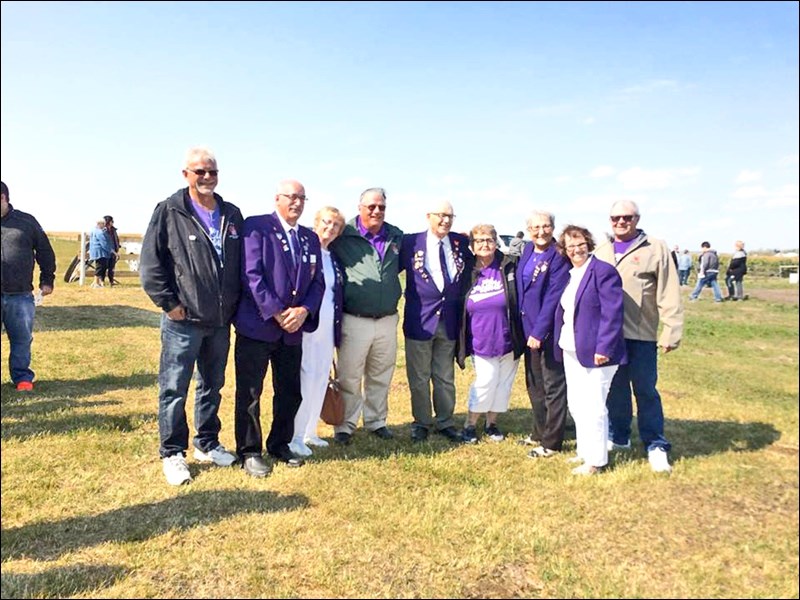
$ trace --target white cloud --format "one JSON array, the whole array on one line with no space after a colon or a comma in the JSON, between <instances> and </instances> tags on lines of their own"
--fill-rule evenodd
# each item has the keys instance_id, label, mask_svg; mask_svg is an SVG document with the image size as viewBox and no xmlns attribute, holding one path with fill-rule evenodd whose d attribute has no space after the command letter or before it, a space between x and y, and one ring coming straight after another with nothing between
<instances>
[{"instance_id":1,"label":"white cloud","mask_svg":"<svg viewBox=\"0 0 800 600\"><path fill-rule=\"evenodd\" d=\"M349 178L342 182L342 186L346 188L356 188L362 190L368 188L368 182L365 178L356 176Z\"/></svg>"},{"instance_id":2,"label":"white cloud","mask_svg":"<svg viewBox=\"0 0 800 600\"><path fill-rule=\"evenodd\" d=\"M759 198L763 198L769 195L767 190L762 186L744 186L736 189L732 196L734 199L747 200Z\"/></svg>"},{"instance_id":3,"label":"white cloud","mask_svg":"<svg viewBox=\"0 0 800 600\"><path fill-rule=\"evenodd\" d=\"M621 90L620 93L626 95L639 95L653 92L665 89L676 88L678 85L677 81L666 79L659 79L657 80L652 80L627 87Z\"/></svg>"},{"instance_id":4,"label":"white cloud","mask_svg":"<svg viewBox=\"0 0 800 600\"><path fill-rule=\"evenodd\" d=\"M762 175L762 171L756 171L747 169L743 169L737 176L735 180L735 184L743 184L755 182L761 180Z\"/></svg>"},{"instance_id":5,"label":"white cloud","mask_svg":"<svg viewBox=\"0 0 800 600\"><path fill-rule=\"evenodd\" d=\"M616 169L610 166L605 165L599 166L591 170L589 176L593 178L599 178L612 176L616 173Z\"/></svg>"},{"instance_id":6,"label":"white cloud","mask_svg":"<svg viewBox=\"0 0 800 600\"><path fill-rule=\"evenodd\" d=\"M675 169L662 169L646 170L639 167L634 167L619 174L618 179L625 189L635 191L660 189L664 189L675 183L681 183L685 181L690 180L700 172L700 169L696 167Z\"/></svg>"},{"instance_id":7,"label":"white cloud","mask_svg":"<svg viewBox=\"0 0 800 600\"><path fill-rule=\"evenodd\" d=\"M548 105L532 107L521 111L521 114L538 117L563 116L572 112L574 107L570 104L557 104L555 105Z\"/></svg>"},{"instance_id":8,"label":"white cloud","mask_svg":"<svg viewBox=\"0 0 800 600\"><path fill-rule=\"evenodd\" d=\"M559 176L554 179L554 183L559 184L557 185L562 185L571 181L571 176L567 176L563 175L565 176Z\"/></svg>"},{"instance_id":9,"label":"white cloud","mask_svg":"<svg viewBox=\"0 0 800 600\"><path fill-rule=\"evenodd\" d=\"M800 162L800 156L796 153L781 158L779 162L779 166L797 166Z\"/></svg>"},{"instance_id":10,"label":"white cloud","mask_svg":"<svg viewBox=\"0 0 800 600\"><path fill-rule=\"evenodd\" d=\"M584 125L593 125L595 122L595 118L590 116L584 119L583 122Z\"/></svg>"}]
</instances>

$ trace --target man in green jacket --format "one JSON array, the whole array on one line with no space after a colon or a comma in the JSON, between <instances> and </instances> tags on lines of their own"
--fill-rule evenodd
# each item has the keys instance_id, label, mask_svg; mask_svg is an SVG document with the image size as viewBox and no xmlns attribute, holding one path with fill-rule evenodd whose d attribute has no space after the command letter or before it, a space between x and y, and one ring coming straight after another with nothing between
<instances>
[{"instance_id":1,"label":"man in green jacket","mask_svg":"<svg viewBox=\"0 0 800 600\"><path fill-rule=\"evenodd\" d=\"M344 268L344 309L341 344L338 350L338 371L345 407L345 422L335 428L335 441L341 444L349 444L362 414L364 427L381 439L391 439L393 435L386 425L388 413L388 393L396 362L397 345L398 303L401 293L399 277L399 256L403 234L402 230L385 222L386 194L384 188L369 188L360 195L359 215L346 225L342 234L331 243L331 250Z\"/></svg>"}]
</instances>

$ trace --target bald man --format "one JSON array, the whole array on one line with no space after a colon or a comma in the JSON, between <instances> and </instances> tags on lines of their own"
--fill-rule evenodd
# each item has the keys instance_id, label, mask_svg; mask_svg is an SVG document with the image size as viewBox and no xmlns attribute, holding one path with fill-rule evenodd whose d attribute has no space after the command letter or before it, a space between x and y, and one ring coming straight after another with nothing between
<instances>
[{"instance_id":1,"label":"bald man","mask_svg":"<svg viewBox=\"0 0 800 600\"><path fill-rule=\"evenodd\" d=\"M254 477L265 477L272 469L262 458L263 440L260 418L260 398L268 365L272 362L272 378L274 391L272 427L266 441L267 452L273 458L291 467L303 466L302 458L294 456L289 447L294 431L294 420L302 399L300 378L303 333L317 330L320 307L324 291L324 281L319 237L312 230L297 223L303 212L306 199L304 186L295 180L286 180L277 185L274 213L246 218L243 228L242 272L244 289L234 322L236 330L235 355L236 381L235 428L238 455L247 474Z\"/></svg>"},{"instance_id":2,"label":"bald man","mask_svg":"<svg viewBox=\"0 0 800 600\"><path fill-rule=\"evenodd\" d=\"M457 443L462 440L452 421L455 403L454 368L455 350L465 293L464 283L469 280L473 260L468 240L464 235L450 232L455 218L452 205L445 200L433 204L427 214L429 228L424 232L404 235L401 254L401 268L406 270L405 306L403 328L405 339L406 367L411 399L413 422L411 435L414 442L425 441L431 429Z\"/></svg>"}]
</instances>

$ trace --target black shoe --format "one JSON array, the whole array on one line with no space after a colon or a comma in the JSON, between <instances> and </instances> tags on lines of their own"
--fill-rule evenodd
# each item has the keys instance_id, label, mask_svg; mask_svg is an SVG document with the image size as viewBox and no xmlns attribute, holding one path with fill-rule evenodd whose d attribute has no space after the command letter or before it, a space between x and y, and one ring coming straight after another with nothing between
<instances>
[{"instance_id":1,"label":"black shoe","mask_svg":"<svg viewBox=\"0 0 800 600\"><path fill-rule=\"evenodd\" d=\"M266 477L271 472L272 468L260 455L251 455L244 458L242 465L242 467L247 474L253 477L260 478Z\"/></svg>"},{"instance_id":2,"label":"black shoe","mask_svg":"<svg viewBox=\"0 0 800 600\"><path fill-rule=\"evenodd\" d=\"M343 445L349 445L352 440L352 435L348 433L344 432L335 433L333 440L337 443Z\"/></svg>"},{"instance_id":3,"label":"black shoe","mask_svg":"<svg viewBox=\"0 0 800 600\"><path fill-rule=\"evenodd\" d=\"M477 430L475 426L468 425L463 428L461 435L461 441L470 444L474 444L478 442Z\"/></svg>"},{"instance_id":4,"label":"black shoe","mask_svg":"<svg viewBox=\"0 0 800 600\"><path fill-rule=\"evenodd\" d=\"M458 432L453 426L449 426L437 431L437 433L447 438L452 442L461 443L462 439L460 434Z\"/></svg>"},{"instance_id":5,"label":"black shoe","mask_svg":"<svg viewBox=\"0 0 800 600\"><path fill-rule=\"evenodd\" d=\"M387 427L383 426L371 432L371 433L384 440L392 439L394 436L390 430Z\"/></svg>"},{"instance_id":6,"label":"black shoe","mask_svg":"<svg viewBox=\"0 0 800 600\"><path fill-rule=\"evenodd\" d=\"M306 462L301 458L297 457L286 447L280 451L276 454L270 453L277 461L285 463L287 467L296 468L303 466Z\"/></svg>"},{"instance_id":7,"label":"black shoe","mask_svg":"<svg viewBox=\"0 0 800 600\"><path fill-rule=\"evenodd\" d=\"M424 428L420 427L412 427L411 435L411 439L413 443L419 443L427 440L428 436L428 430Z\"/></svg>"}]
</instances>

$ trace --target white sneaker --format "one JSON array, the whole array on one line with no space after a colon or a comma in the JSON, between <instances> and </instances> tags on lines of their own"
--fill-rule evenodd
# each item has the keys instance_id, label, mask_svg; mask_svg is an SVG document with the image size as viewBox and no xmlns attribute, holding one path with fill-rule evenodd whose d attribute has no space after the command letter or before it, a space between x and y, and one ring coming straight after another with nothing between
<instances>
[{"instance_id":1,"label":"white sneaker","mask_svg":"<svg viewBox=\"0 0 800 600\"><path fill-rule=\"evenodd\" d=\"M589 476L594 475L602 471L604 467L597 467L592 465L585 463L575 468L570 472L574 475L585 476Z\"/></svg>"},{"instance_id":2,"label":"white sneaker","mask_svg":"<svg viewBox=\"0 0 800 600\"><path fill-rule=\"evenodd\" d=\"M289 443L289 449L295 456L302 457L306 457L311 456L314 452L302 441L296 439Z\"/></svg>"},{"instance_id":3,"label":"white sneaker","mask_svg":"<svg viewBox=\"0 0 800 600\"><path fill-rule=\"evenodd\" d=\"M607 439L607 449L610 453L611 451L630 450L631 448L631 443L629 439L626 444L618 444L614 443L612 439Z\"/></svg>"},{"instance_id":4,"label":"white sneaker","mask_svg":"<svg viewBox=\"0 0 800 600\"><path fill-rule=\"evenodd\" d=\"M670 464L669 464L667 452L662 448L658 447L648 451L648 458L651 468L655 472L664 472L669 473L673 470Z\"/></svg>"},{"instance_id":5,"label":"white sneaker","mask_svg":"<svg viewBox=\"0 0 800 600\"><path fill-rule=\"evenodd\" d=\"M314 436L305 438L304 443L309 446L314 446L318 447L323 448L329 447L329 443L327 441L316 436Z\"/></svg>"},{"instance_id":6,"label":"white sneaker","mask_svg":"<svg viewBox=\"0 0 800 600\"><path fill-rule=\"evenodd\" d=\"M226 450L222 444L219 444L218 446L208 452L203 452L197 448L194 449L193 455L196 460L203 463L213 463L218 466L232 466L237 460L236 455Z\"/></svg>"},{"instance_id":7,"label":"white sneaker","mask_svg":"<svg viewBox=\"0 0 800 600\"><path fill-rule=\"evenodd\" d=\"M577 464L579 465L584 463L585 462L583 458L577 455L572 457L568 458L566 462L569 464Z\"/></svg>"},{"instance_id":8,"label":"white sneaker","mask_svg":"<svg viewBox=\"0 0 800 600\"><path fill-rule=\"evenodd\" d=\"M181 453L164 458L162 462L163 471L168 483L171 485L178 486L190 482L192 478L187 465L185 458Z\"/></svg>"}]
</instances>

